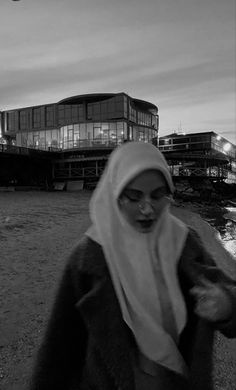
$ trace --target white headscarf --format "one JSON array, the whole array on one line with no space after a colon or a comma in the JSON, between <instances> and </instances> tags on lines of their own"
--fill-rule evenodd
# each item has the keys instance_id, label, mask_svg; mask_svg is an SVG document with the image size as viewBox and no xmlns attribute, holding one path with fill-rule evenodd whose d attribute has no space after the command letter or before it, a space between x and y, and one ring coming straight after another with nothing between
<instances>
[{"instance_id":1,"label":"white headscarf","mask_svg":"<svg viewBox=\"0 0 236 390\"><path fill-rule=\"evenodd\" d=\"M149 233L142 233L135 230L124 218L118 206L118 197L129 182L142 172L149 169L155 169L162 172L172 193L174 188L167 164L161 152L153 145L140 142L129 142L115 149L112 153L102 176L92 196L90 203L90 213L92 225L86 234L102 246L118 300L120 305L123 318L134 334L138 346L142 354L151 360L179 373L185 374L185 364L172 337L164 327L163 313L160 298L163 293L160 289L160 285L156 276L161 273L166 287L176 326L177 336L181 333L186 323L186 308L177 277L177 264L187 236L187 226L170 214L168 206L164 209L153 231Z\"/></svg>"}]
</instances>

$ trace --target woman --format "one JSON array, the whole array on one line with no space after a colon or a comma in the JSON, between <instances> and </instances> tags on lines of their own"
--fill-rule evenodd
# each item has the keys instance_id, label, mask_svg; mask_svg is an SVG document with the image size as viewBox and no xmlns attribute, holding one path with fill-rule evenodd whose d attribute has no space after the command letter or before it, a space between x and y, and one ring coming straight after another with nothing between
<instances>
[{"instance_id":1,"label":"woman","mask_svg":"<svg viewBox=\"0 0 236 390\"><path fill-rule=\"evenodd\" d=\"M171 214L169 209L174 188L166 161L157 148L150 144L133 142L118 147L111 155L103 175L90 201L91 226L72 253L65 269L45 338L40 349L31 388L35 390L83 390L87 389L108 390L158 390L211 389L211 368L213 336L214 329L219 329L228 337L236 337L236 283L223 274L203 247L196 233Z\"/></svg>"}]
</instances>

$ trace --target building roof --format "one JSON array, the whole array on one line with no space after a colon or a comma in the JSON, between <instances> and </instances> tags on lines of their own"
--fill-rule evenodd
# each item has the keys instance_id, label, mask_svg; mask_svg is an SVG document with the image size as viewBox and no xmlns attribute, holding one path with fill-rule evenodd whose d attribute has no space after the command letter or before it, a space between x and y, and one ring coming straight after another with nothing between
<instances>
[{"instance_id":1,"label":"building roof","mask_svg":"<svg viewBox=\"0 0 236 390\"><path fill-rule=\"evenodd\" d=\"M221 138L218 139L223 141L221 142L226 142L231 144L235 149L236 147L236 145L222 136L213 131L208 131L204 132L188 133L183 134L173 133L171 133L171 134L159 137L159 140L163 139L174 138L183 138L187 137L198 136L211 135L217 137L217 136Z\"/></svg>"},{"instance_id":2,"label":"building roof","mask_svg":"<svg viewBox=\"0 0 236 390\"><path fill-rule=\"evenodd\" d=\"M57 104L78 104L83 102L84 101L88 102L99 101L105 100L119 95L124 95L128 96L127 94L123 92L118 92L120 93L99 93L89 94L77 95L60 100ZM131 96L131 98L135 104L135 105L144 110L152 109L153 110L158 111L158 110L157 106L149 102L140 99L132 98Z\"/></svg>"},{"instance_id":3,"label":"building roof","mask_svg":"<svg viewBox=\"0 0 236 390\"><path fill-rule=\"evenodd\" d=\"M130 96L123 92L119 92L117 93L97 93L77 95L65 98L55 103L50 103L35 105L31 106L19 107L12 109L3 110L0 112L8 112L32 108L37 108L45 106L57 105L62 104L67 105L78 104L84 102L96 102L101 101L115 97L115 96L124 95L131 98L134 104L137 108L139 108L144 111L149 110L153 110L155 115L158 113L158 107L150 102L139 99L134 98Z\"/></svg>"},{"instance_id":4,"label":"building roof","mask_svg":"<svg viewBox=\"0 0 236 390\"><path fill-rule=\"evenodd\" d=\"M215 132L211 131L206 131L208 132L201 132L191 133L187 133L187 132L183 134L184 133L173 133L163 136L159 137L159 139L171 138L182 137L195 136L199 136L204 135L211 134L216 136L217 134Z\"/></svg>"},{"instance_id":5,"label":"building roof","mask_svg":"<svg viewBox=\"0 0 236 390\"><path fill-rule=\"evenodd\" d=\"M78 95L72 96L61 100L56 104L78 104L84 102L82 101L91 102L96 101L100 101L111 98L119 94L117 93L96 93L92 94L88 94Z\"/></svg>"}]
</instances>

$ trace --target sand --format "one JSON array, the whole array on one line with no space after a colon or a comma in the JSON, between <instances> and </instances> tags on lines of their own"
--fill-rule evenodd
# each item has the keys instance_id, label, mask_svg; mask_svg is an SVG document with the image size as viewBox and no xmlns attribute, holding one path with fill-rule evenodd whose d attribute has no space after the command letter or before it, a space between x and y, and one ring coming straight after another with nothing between
<instances>
[{"instance_id":1,"label":"sand","mask_svg":"<svg viewBox=\"0 0 236 390\"><path fill-rule=\"evenodd\" d=\"M24 192L0 193L0 251L1 255L0 268L0 390L26 390L36 352L43 334L59 279L69 253L89 225L88 204L91 192ZM228 340L217 333L215 345L215 388L219 390L232 390L236 383L236 345L235 340ZM194 226L200 233L221 266L230 274L236 276L236 262L230 260L229 256L223 248L215 239L214 230L198 216L182 208L175 208L173 213Z\"/></svg>"}]
</instances>

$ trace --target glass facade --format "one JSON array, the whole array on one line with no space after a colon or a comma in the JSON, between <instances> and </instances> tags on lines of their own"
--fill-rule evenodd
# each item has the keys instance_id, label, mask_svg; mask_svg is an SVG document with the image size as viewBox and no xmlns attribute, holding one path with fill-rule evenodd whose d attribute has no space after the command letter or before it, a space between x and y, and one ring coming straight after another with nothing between
<instances>
[{"instance_id":1,"label":"glass facade","mask_svg":"<svg viewBox=\"0 0 236 390\"><path fill-rule=\"evenodd\" d=\"M29 118L29 114L30 114L29 110L25 109L26 110L20 110L19 113L19 125L20 123L19 127L21 131L22 130L29 128L30 124Z\"/></svg>"},{"instance_id":2,"label":"glass facade","mask_svg":"<svg viewBox=\"0 0 236 390\"><path fill-rule=\"evenodd\" d=\"M7 128L10 133L16 131L16 128L18 131L18 121L19 115L18 111L9 111L11 112L7 112L6 117L6 122Z\"/></svg>"},{"instance_id":3,"label":"glass facade","mask_svg":"<svg viewBox=\"0 0 236 390\"><path fill-rule=\"evenodd\" d=\"M157 136L157 134L156 130L147 128L142 126L133 126L131 130L131 134L130 140L137 141L151 142L153 138Z\"/></svg>"},{"instance_id":4,"label":"glass facade","mask_svg":"<svg viewBox=\"0 0 236 390\"><path fill-rule=\"evenodd\" d=\"M118 122L105 122L83 123L60 127L60 149L68 149L76 147L85 147L108 146L115 146L123 142L127 137L127 123L123 121Z\"/></svg>"},{"instance_id":5,"label":"glass facade","mask_svg":"<svg viewBox=\"0 0 236 390\"><path fill-rule=\"evenodd\" d=\"M46 130L23 132L18 132L16 136L16 145L19 146L25 147L45 150L49 150L49 148L59 148L60 140L59 135L59 131L58 129L55 129L51 130Z\"/></svg>"},{"instance_id":6,"label":"glass facade","mask_svg":"<svg viewBox=\"0 0 236 390\"><path fill-rule=\"evenodd\" d=\"M82 95L77 97L65 99L58 103L24 108L7 112L7 123L5 131L6 134L11 131L15 131L16 141L16 145L20 146L45 150L54 149L58 149L62 150L67 149L85 147L93 147L104 146L113 147L127 140L151 142L154 137L157 137L158 127L158 121L157 108L150 103L134 99L123 93L114 94Z\"/></svg>"},{"instance_id":7,"label":"glass facade","mask_svg":"<svg viewBox=\"0 0 236 390\"><path fill-rule=\"evenodd\" d=\"M228 143L228 141L227 140L221 137L214 136L211 140L211 145L212 149L225 154L235 159L236 157L236 148L232 145L234 144ZM229 148L225 148L225 145L229 144Z\"/></svg>"},{"instance_id":8,"label":"glass facade","mask_svg":"<svg viewBox=\"0 0 236 390\"><path fill-rule=\"evenodd\" d=\"M34 108L33 111L33 128L37 129L42 127L43 123L42 125L41 111L41 107L37 108Z\"/></svg>"},{"instance_id":9,"label":"glass facade","mask_svg":"<svg viewBox=\"0 0 236 390\"><path fill-rule=\"evenodd\" d=\"M92 102L87 104L87 120L97 120L127 118L127 99L125 96L119 95L112 98L97 102Z\"/></svg>"},{"instance_id":10,"label":"glass facade","mask_svg":"<svg viewBox=\"0 0 236 390\"><path fill-rule=\"evenodd\" d=\"M86 120L85 119L85 117L84 108L82 104L78 104L68 105L59 104L58 109L58 124L60 125L77 123L77 122Z\"/></svg>"},{"instance_id":11,"label":"glass facade","mask_svg":"<svg viewBox=\"0 0 236 390\"><path fill-rule=\"evenodd\" d=\"M195 151L210 150L211 148L211 136L208 134L202 134L204 135L196 136L179 136L173 137L173 136L169 138L167 137L163 137L159 139L159 149L162 151L171 151L169 150L176 151Z\"/></svg>"},{"instance_id":12,"label":"glass facade","mask_svg":"<svg viewBox=\"0 0 236 390\"><path fill-rule=\"evenodd\" d=\"M225 139L212 132L213 133L200 133L197 135L179 136L181 135L175 137L171 136L161 137L159 140L159 149L162 151L184 151L182 152L190 151L194 153L197 152L203 153L202 152L208 153L211 152L212 155L214 151L219 152L228 156L232 158L236 158L236 154L234 145L230 143Z\"/></svg>"},{"instance_id":13,"label":"glass facade","mask_svg":"<svg viewBox=\"0 0 236 390\"><path fill-rule=\"evenodd\" d=\"M46 106L45 109L45 123L46 127L53 127L55 122L55 111L53 106Z\"/></svg>"},{"instance_id":14,"label":"glass facade","mask_svg":"<svg viewBox=\"0 0 236 390\"><path fill-rule=\"evenodd\" d=\"M109 146L113 147L122 143L128 139L128 127L126 121L121 121L117 122L107 122L85 123L63 126L59 129L35 131L31 132L19 132L16 136L17 145L26 147L46 150L53 149L68 149L82 147L105 146ZM132 141L138 141L151 142L156 135L156 131L155 130L140 126L130 126L129 131L129 139Z\"/></svg>"},{"instance_id":15,"label":"glass facade","mask_svg":"<svg viewBox=\"0 0 236 390\"><path fill-rule=\"evenodd\" d=\"M117 122L107 122L85 123L63 126L59 129L28 132L19 132L16 136L18 145L26 147L47 150L50 148L67 149L82 147L89 147L102 145L107 146L115 146L127 140L127 123L123 121Z\"/></svg>"}]
</instances>

